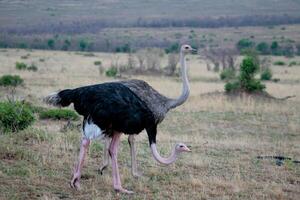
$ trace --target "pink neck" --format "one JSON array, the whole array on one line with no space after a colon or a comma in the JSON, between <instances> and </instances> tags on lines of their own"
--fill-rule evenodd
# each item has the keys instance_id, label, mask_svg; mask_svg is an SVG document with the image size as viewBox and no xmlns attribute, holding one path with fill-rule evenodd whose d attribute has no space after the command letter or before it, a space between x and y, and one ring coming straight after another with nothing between
<instances>
[{"instance_id":1,"label":"pink neck","mask_svg":"<svg viewBox=\"0 0 300 200\"><path fill-rule=\"evenodd\" d=\"M153 143L151 144L151 148L153 156L159 163L167 165L171 164L176 161L177 156L177 152L175 151L175 147L174 147L170 156L166 158L161 157L157 150L156 145L157 144Z\"/></svg>"}]
</instances>

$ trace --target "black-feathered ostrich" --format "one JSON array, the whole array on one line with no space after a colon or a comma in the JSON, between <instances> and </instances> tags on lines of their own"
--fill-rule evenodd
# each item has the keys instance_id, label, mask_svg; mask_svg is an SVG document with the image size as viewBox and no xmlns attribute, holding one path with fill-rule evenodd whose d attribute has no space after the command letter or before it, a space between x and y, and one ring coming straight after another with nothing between
<instances>
[{"instance_id":1,"label":"black-feathered ostrich","mask_svg":"<svg viewBox=\"0 0 300 200\"><path fill-rule=\"evenodd\" d=\"M67 89L50 95L45 98L46 102L53 105L63 107L68 106L73 102L74 108L78 113L84 117L83 124L83 134L79 156L79 160L75 168L71 184L72 187L77 189L81 186L79 183L85 156L91 140L97 138L111 138L111 140L106 140L109 144L108 151L111 158L112 164L113 187L117 191L125 193L132 193L132 191L127 190L122 187L118 168L117 157L117 152L122 132L129 135L129 143L131 147L132 165L133 172L136 172L135 153L134 148L133 135L138 134L144 129L146 129L153 157L160 163L168 165L175 162L178 154L182 152L189 152L190 150L185 144L181 143L176 144L170 156L166 158L161 157L156 148L156 143L157 125L164 119L165 115L169 110L178 106L185 102L189 95L189 85L187 75L187 69L185 59L185 55L195 50L188 45L183 45L180 50L180 58L183 86L182 93L178 99L172 99L165 97L156 91L144 81L138 80L134 80L106 83L82 87L74 89Z\"/></svg>"}]
</instances>

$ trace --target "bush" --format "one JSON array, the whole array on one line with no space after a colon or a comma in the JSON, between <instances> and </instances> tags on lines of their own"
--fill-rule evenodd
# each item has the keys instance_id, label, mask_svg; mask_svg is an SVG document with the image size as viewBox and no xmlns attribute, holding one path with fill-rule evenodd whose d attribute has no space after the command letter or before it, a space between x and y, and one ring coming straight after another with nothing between
<instances>
[{"instance_id":1,"label":"bush","mask_svg":"<svg viewBox=\"0 0 300 200\"><path fill-rule=\"evenodd\" d=\"M239 50L247 49L249 48L253 48L255 44L254 42L248 39L241 39L241 41L240 39L236 45Z\"/></svg>"},{"instance_id":2,"label":"bush","mask_svg":"<svg viewBox=\"0 0 300 200\"><path fill-rule=\"evenodd\" d=\"M102 65L102 62L100 61L96 61L95 60L94 65L99 65L97 66Z\"/></svg>"},{"instance_id":3,"label":"bush","mask_svg":"<svg viewBox=\"0 0 300 200\"><path fill-rule=\"evenodd\" d=\"M232 81L225 84L225 91L227 92L231 92L237 90L248 92L262 91L265 87L260 81L254 78L254 77L257 72L259 68L259 64L256 61L254 57L248 56L243 59L243 60L240 66L240 73L238 77L238 80Z\"/></svg>"},{"instance_id":4,"label":"bush","mask_svg":"<svg viewBox=\"0 0 300 200\"><path fill-rule=\"evenodd\" d=\"M79 119L79 117L74 111L66 109L48 109L50 110L45 110L40 112L39 115L40 119L47 119L62 120L60 119L67 120L75 120Z\"/></svg>"},{"instance_id":5,"label":"bush","mask_svg":"<svg viewBox=\"0 0 300 200\"><path fill-rule=\"evenodd\" d=\"M283 61L277 61L273 63L274 65L283 66L287 64Z\"/></svg>"},{"instance_id":6,"label":"bush","mask_svg":"<svg viewBox=\"0 0 300 200\"><path fill-rule=\"evenodd\" d=\"M261 80L271 80L272 79L272 75L273 75L271 70L268 68L266 68L261 74L260 76Z\"/></svg>"},{"instance_id":7,"label":"bush","mask_svg":"<svg viewBox=\"0 0 300 200\"><path fill-rule=\"evenodd\" d=\"M229 93L227 92L232 92L237 90L240 89L240 85L238 81L233 81L235 82L229 82L225 84L225 88L224 86L226 92Z\"/></svg>"},{"instance_id":8,"label":"bush","mask_svg":"<svg viewBox=\"0 0 300 200\"><path fill-rule=\"evenodd\" d=\"M22 84L24 82L22 78L20 76L16 75L2 75L4 76L0 77L0 86L13 86L15 87Z\"/></svg>"},{"instance_id":9,"label":"bush","mask_svg":"<svg viewBox=\"0 0 300 200\"><path fill-rule=\"evenodd\" d=\"M1 130L2 128L4 132L16 132L24 129L31 125L34 121L35 119L34 115L28 105L18 101L14 102L4 101L6 102L0 102L0 124Z\"/></svg>"},{"instance_id":10,"label":"bush","mask_svg":"<svg viewBox=\"0 0 300 200\"><path fill-rule=\"evenodd\" d=\"M17 68L15 69L22 70L26 70L27 69L27 65L25 63L21 62L16 62L15 67Z\"/></svg>"},{"instance_id":11,"label":"bush","mask_svg":"<svg viewBox=\"0 0 300 200\"><path fill-rule=\"evenodd\" d=\"M256 47L256 50L261 54L265 55L269 53L270 48L268 43L264 42L259 43Z\"/></svg>"},{"instance_id":12,"label":"bush","mask_svg":"<svg viewBox=\"0 0 300 200\"><path fill-rule=\"evenodd\" d=\"M230 69L224 69L220 74L220 79L226 81L227 81L231 80L235 78L236 73L234 69L228 68Z\"/></svg>"},{"instance_id":13,"label":"bush","mask_svg":"<svg viewBox=\"0 0 300 200\"><path fill-rule=\"evenodd\" d=\"M291 67L297 65L297 62L295 61L291 61L288 66Z\"/></svg>"},{"instance_id":14,"label":"bush","mask_svg":"<svg viewBox=\"0 0 300 200\"><path fill-rule=\"evenodd\" d=\"M245 85L245 88L247 92L248 92L263 91L261 90L265 89L265 85L261 84L262 83L258 80L256 79L252 79L248 81L247 85Z\"/></svg>"},{"instance_id":15,"label":"bush","mask_svg":"<svg viewBox=\"0 0 300 200\"><path fill-rule=\"evenodd\" d=\"M115 77L116 76L118 71L116 67L110 67L106 72L106 76L111 77Z\"/></svg>"},{"instance_id":16,"label":"bush","mask_svg":"<svg viewBox=\"0 0 300 200\"><path fill-rule=\"evenodd\" d=\"M55 40L53 39L49 39L47 42L47 44L50 49L54 49L55 44Z\"/></svg>"},{"instance_id":17,"label":"bush","mask_svg":"<svg viewBox=\"0 0 300 200\"><path fill-rule=\"evenodd\" d=\"M32 71L37 71L38 69L36 65L35 64L31 64L28 68L27 66L27 70Z\"/></svg>"},{"instance_id":18,"label":"bush","mask_svg":"<svg viewBox=\"0 0 300 200\"><path fill-rule=\"evenodd\" d=\"M124 52L122 53L127 53L132 52L132 50L130 46L131 45L127 43L121 46L116 48L115 51L115 52L119 53Z\"/></svg>"},{"instance_id":19,"label":"bush","mask_svg":"<svg viewBox=\"0 0 300 200\"><path fill-rule=\"evenodd\" d=\"M179 43L173 43L173 45L172 43L170 47L169 45L169 47L165 49L165 53L168 53L166 54L171 53L175 53L179 51L180 47Z\"/></svg>"}]
</instances>

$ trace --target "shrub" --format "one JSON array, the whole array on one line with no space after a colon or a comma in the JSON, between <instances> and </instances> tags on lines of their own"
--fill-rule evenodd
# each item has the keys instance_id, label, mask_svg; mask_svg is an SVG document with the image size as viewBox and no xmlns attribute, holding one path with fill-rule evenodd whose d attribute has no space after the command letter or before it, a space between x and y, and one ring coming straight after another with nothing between
<instances>
[{"instance_id":1,"label":"shrub","mask_svg":"<svg viewBox=\"0 0 300 200\"><path fill-rule=\"evenodd\" d=\"M262 83L258 80L256 79L252 79L248 81L247 85L245 85L245 88L247 92L248 92L263 91L261 90L265 89L265 85L261 84Z\"/></svg>"},{"instance_id":2,"label":"shrub","mask_svg":"<svg viewBox=\"0 0 300 200\"><path fill-rule=\"evenodd\" d=\"M295 61L291 61L288 66L291 67L297 65L297 62Z\"/></svg>"},{"instance_id":3,"label":"shrub","mask_svg":"<svg viewBox=\"0 0 300 200\"><path fill-rule=\"evenodd\" d=\"M79 43L80 50L83 51L85 50L87 46L87 42L84 40L80 40Z\"/></svg>"},{"instance_id":4,"label":"shrub","mask_svg":"<svg viewBox=\"0 0 300 200\"><path fill-rule=\"evenodd\" d=\"M26 70L27 69L27 65L25 63L21 62L16 62L15 67L17 68L15 69L22 70Z\"/></svg>"},{"instance_id":5,"label":"shrub","mask_svg":"<svg viewBox=\"0 0 300 200\"><path fill-rule=\"evenodd\" d=\"M271 80L272 78L272 71L268 68L266 68L261 74L260 76L261 80Z\"/></svg>"},{"instance_id":6,"label":"shrub","mask_svg":"<svg viewBox=\"0 0 300 200\"><path fill-rule=\"evenodd\" d=\"M127 43L121 46L116 48L115 51L115 52L120 53L122 52L127 53L132 52L132 50L130 46L131 45Z\"/></svg>"},{"instance_id":7,"label":"shrub","mask_svg":"<svg viewBox=\"0 0 300 200\"><path fill-rule=\"evenodd\" d=\"M22 78L20 76L16 75L2 75L4 76L0 77L0 86L13 86L15 87L22 84L24 82Z\"/></svg>"},{"instance_id":8,"label":"shrub","mask_svg":"<svg viewBox=\"0 0 300 200\"><path fill-rule=\"evenodd\" d=\"M248 92L262 91L265 87L260 81L254 78L255 74L256 74L259 68L259 64L254 60L256 59L250 56L246 56L243 60L240 66L240 73L238 77L238 80L232 81L225 84L225 91L227 92L231 92L236 90L240 90Z\"/></svg>"},{"instance_id":9,"label":"shrub","mask_svg":"<svg viewBox=\"0 0 300 200\"><path fill-rule=\"evenodd\" d=\"M55 45L55 40L53 39L49 39L47 42L48 47L51 49L53 49Z\"/></svg>"},{"instance_id":10,"label":"shrub","mask_svg":"<svg viewBox=\"0 0 300 200\"><path fill-rule=\"evenodd\" d=\"M31 54L28 54L21 56L21 59L28 59L30 55Z\"/></svg>"},{"instance_id":11,"label":"shrub","mask_svg":"<svg viewBox=\"0 0 300 200\"><path fill-rule=\"evenodd\" d=\"M79 117L74 111L67 109L48 109L50 110L45 110L40 112L39 115L40 119L47 119L62 120L60 119L67 120L75 120L79 119Z\"/></svg>"},{"instance_id":12,"label":"shrub","mask_svg":"<svg viewBox=\"0 0 300 200\"><path fill-rule=\"evenodd\" d=\"M243 59L241 66L240 64L240 70L239 81L240 79L241 88L249 92L255 91L257 90L262 91L260 90L264 89L264 85L261 84L259 80L254 79L254 75L255 75L259 68L259 64L255 62L255 59L249 56Z\"/></svg>"},{"instance_id":13,"label":"shrub","mask_svg":"<svg viewBox=\"0 0 300 200\"><path fill-rule=\"evenodd\" d=\"M4 101L6 102L0 102L0 124L1 130L2 128L4 132L16 132L24 129L31 125L34 121L35 119L34 115L28 105L18 101L14 102Z\"/></svg>"},{"instance_id":14,"label":"shrub","mask_svg":"<svg viewBox=\"0 0 300 200\"><path fill-rule=\"evenodd\" d=\"M102 62L100 61L96 61L95 60L94 65L99 65L97 66L102 65Z\"/></svg>"},{"instance_id":15,"label":"shrub","mask_svg":"<svg viewBox=\"0 0 300 200\"><path fill-rule=\"evenodd\" d=\"M110 67L106 72L106 76L111 77L115 77L116 76L118 71L116 67Z\"/></svg>"},{"instance_id":16,"label":"shrub","mask_svg":"<svg viewBox=\"0 0 300 200\"><path fill-rule=\"evenodd\" d=\"M32 71L37 71L38 69L36 65L35 64L31 64L28 68L27 66L27 70Z\"/></svg>"},{"instance_id":17,"label":"shrub","mask_svg":"<svg viewBox=\"0 0 300 200\"><path fill-rule=\"evenodd\" d=\"M256 47L256 50L261 54L265 55L269 53L269 48L270 50L269 45L269 44L265 42L263 42L259 43Z\"/></svg>"},{"instance_id":18,"label":"shrub","mask_svg":"<svg viewBox=\"0 0 300 200\"><path fill-rule=\"evenodd\" d=\"M65 39L62 47L62 51L63 50L67 51L71 45L71 41L67 39L66 40Z\"/></svg>"},{"instance_id":19,"label":"shrub","mask_svg":"<svg viewBox=\"0 0 300 200\"><path fill-rule=\"evenodd\" d=\"M229 93L227 92L232 92L237 90L240 89L240 85L238 81L233 81L235 82L229 82L225 84L225 88L224 86L226 92Z\"/></svg>"},{"instance_id":20,"label":"shrub","mask_svg":"<svg viewBox=\"0 0 300 200\"><path fill-rule=\"evenodd\" d=\"M179 43L175 43L171 44L168 48L165 49L165 53L168 53L166 54L170 53L174 53L178 52L180 47Z\"/></svg>"},{"instance_id":21,"label":"shrub","mask_svg":"<svg viewBox=\"0 0 300 200\"><path fill-rule=\"evenodd\" d=\"M220 74L220 79L226 81L227 81L231 80L235 78L236 73L234 69L228 68L230 69L224 69Z\"/></svg>"},{"instance_id":22,"label":"shrub","mask_svg":"<svg viewBox=\"0 0 300 200\"><path fill-rule=\"evenodd\" d=\"M254 42L248 39L241 39L241 41L240 39L236 45L239 50L247 49L249 48L253 48L255 44Z\"/></svg>"},{"instance_id":23,"label":"shrub","mask_svg":"<svg viewBox=\"0 0 300 200\"><path fill-rule=\"evenodd\" d=\"M283 61L277 61L273 63L274 65L283 66L287 64Z\"/></svg>"}]
</instances>

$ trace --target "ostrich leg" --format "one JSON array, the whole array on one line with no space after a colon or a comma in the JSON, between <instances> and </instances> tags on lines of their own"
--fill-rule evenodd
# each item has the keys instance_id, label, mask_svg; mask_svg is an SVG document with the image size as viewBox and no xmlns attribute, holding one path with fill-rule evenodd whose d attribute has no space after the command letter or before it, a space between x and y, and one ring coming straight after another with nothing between
<instances>
[{"instance_id":1,"label":"ostrich leg","mask_svg":"<svg viewBox=\"0 0 300 200\"><path fill-rule=\"evenodd\" d=\"M111 140L111 138L107 137L105 137L104 147L103 162L102 166L100 167L99 171L101 175L103 174L103 170L104 170L108 167L109 163L109 147Z\"/></svg>"},{"instance_id":2,"label":"ostrich leg","mask_svg":"<svg viewBox=\"0 0 300 200\"><path fill-rule=\"evenodd\" d=\"M84 158L85 160L86 153L90 144L90 140L85 138L83 138L81 144L79 156L79 160L74 170L73 177L70 184L72 188L79 189L80 189L80 182L81 172L84 162Z\"/></svg>"},{"instance_id":3,"label":"ostrich leg","mask_svg":"<svg viewBox=\"0 0 300 200\"><path fill-rule=\"evenodd\" d=\"M131 160L131 172L133 176L137 178L141 176L137 169L136 152L135 144L135 140L134 135L129 135L128 140L129 146L130 144Z\"/></svg>"},{"instance_id":4,"label":"ostrich leg","mask_svg":"<svg viewBox=\"0 0 300 200\"><path fill-rule=\"evenodd\" d=\"M117 132L114 132L111 143L109 149L109 153L111 157L112 165L112 169L113 185L114 189L119 192L130 194L134 193L125 189L121 186L121 182L119 172L117 160L117 156L120 139L121 133Z\"/></svg>"}]
</instances>

